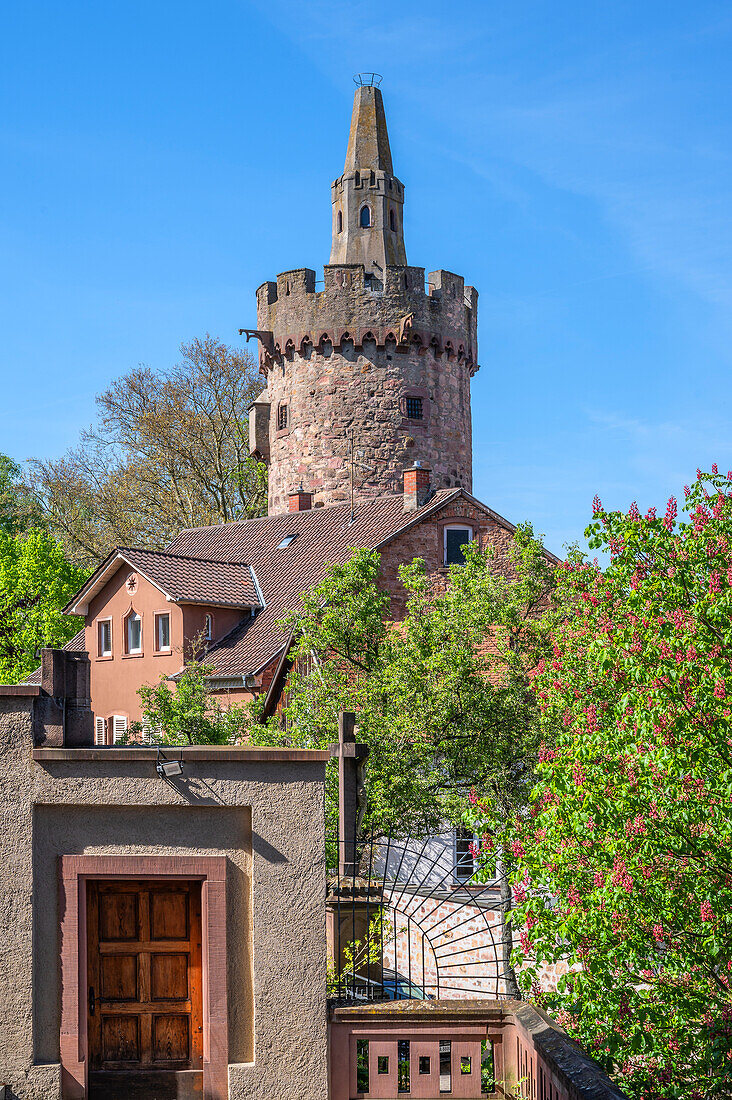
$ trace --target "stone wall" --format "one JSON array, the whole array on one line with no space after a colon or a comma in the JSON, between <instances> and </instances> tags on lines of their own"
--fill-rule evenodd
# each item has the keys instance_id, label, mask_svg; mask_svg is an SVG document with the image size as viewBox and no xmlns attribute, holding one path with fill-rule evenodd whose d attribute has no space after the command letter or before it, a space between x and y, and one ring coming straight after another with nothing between
<instances>
[{"instance_id":1,"label":"stone wall","mask_svg":"<svg viewBox=\"0 0 732 1100\"><path fill-rule=\"evenodd\" d=\"M362 265L326 266L324 291L315 292L315 274L310 268L287 272L257 290L258 329L262 335L260 361L267 378L269 437L269 514L286 510L288 493L302 485L314 495L314 505L337 503L349 499L351 444L356 452L355 482L358 497L400 491L402 470L417 458L433 469L433 487L472 486L470 378L477 368L477 294L461 277L445 271L431 272L426 293L424 268L387 267L384 284L367 286ZM421 398L423 419L408 418L406 396ZM264 422L266 409L261 399L253 413Z\"/></svg>"}]
</instances>

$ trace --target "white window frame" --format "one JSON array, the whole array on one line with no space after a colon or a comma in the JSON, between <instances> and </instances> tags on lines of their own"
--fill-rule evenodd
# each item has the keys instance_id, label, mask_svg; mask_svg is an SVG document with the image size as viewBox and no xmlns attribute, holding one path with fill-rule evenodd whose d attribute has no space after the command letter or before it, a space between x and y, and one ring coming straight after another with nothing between
<instances>
[{"instance_id":1,"label":"white window frame","mask_svg":"<svg viewBox=\"0 0 732 1100\"><path fill-rule=\"evenodd\" d=\"M126 735L128 731L128 720L126 715L114 715L111 717L112 727L112 744L118 744Z\"/></svg>"},{"instance_id":2,"label":"white window frame","mask_svg":"<svg viewBox=\"0 0 732 1100\"><path fill-rule=\"evenodd\" d=\"M95 716L94 735L94 746L106 746L106 741L107 723L105 718L100 716Z\"/></svg>"},{"instance_id":3,"label":"white window frame","mask_svg":"<svg viewBox=\"0 0 732 1100\"><path fill-rule=\"evenodd\" d=\"M466 531L469 535L468 543L472 542L475 537L474 527L466 523L447 524L443 529L443 565L446 566L449 564L447 560L448 535L448 531Z\"/></svg>"},{"instance_id":4,"label":"white window frame","mask_svg":"<svg viewBox=\"0 0 732 1100\"><path fill-rule=\"evenodd\" d=\"M97 657L110 657L113 653L113 642L112 619L110 616L97 620ZM109 634L109 649L105 651L102 647L102 632L104 626L108 626Z\"/></svg>"},{"instance_id":5,"label":"white window frame","mask_svg":"<svg viewBox=\"0 0 732 1100\"><path fill-rule=\"evenodd\" d=\"M165 611L155 612L154 618L155 622L155 646L156 652L163 653L167 653L171 651L171 632L170 613ZM164 646L161 642L161 623L163 619L167 619L168 641Z\"/></svg>"},{"instance_id":6,"label":"white window frame","mask_svg":"<svg viewBox=\"0 0 732 1100\"><path fill-rule=\"evenodd\" d=\"M137 655L143 653L143 638L142 615L132 608L125 617L124 623L125 627L125 651L127 655ZM139 620L140 628L140 642L139 647L133 649L130 643L130 627L131 623L135 618Z\"/></svg>"},{"instance_id":7,"label":"white window frame","mask_svg":"<svg viewBox=\"0 0 732 1100\"><path fill-rule=\"evenodd\" d=\"M468 858L470 861L470 874L465 875L461 875L461 871L467 870L468 866L467 859L461 860L458 849L458 843L461 842L479 844L479 838L474 834L467 836L460 836L460 832L467 832L467 830L456 828L453 833L453 876L456 883L464 884L469 882L475 872L477 864L476 858L468 854Z\"/></svg>"},{"instance_id":8,"label":"white window frame","mask_svg":"<svg viewBox=\"0 0 732 1100\"><path fill-rule=\"evenodd\" d=\"M206 613L204 617L204 625L203 638L205 642L210 643L213 639L213 615L210 613Z\"/></svg>"}]
</instances>

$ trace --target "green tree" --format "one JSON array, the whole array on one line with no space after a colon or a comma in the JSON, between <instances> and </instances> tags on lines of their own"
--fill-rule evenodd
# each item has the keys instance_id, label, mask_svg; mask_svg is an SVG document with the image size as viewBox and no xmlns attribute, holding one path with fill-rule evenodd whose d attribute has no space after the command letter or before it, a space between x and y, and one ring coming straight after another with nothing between
<instances>
[{"instance_id":1,"label":"green tree","mask_svg":"<svg viewBox=\"0 0 732 1100\"><path fill-rule=\"evenodd\" d=\"M558 591L565 610L550 658L541 664L533 685L554 745L544 751L530 814L515 818L511 845L516 862L515 893L520 904L522 981L529 985L543 962L565 961L570 970L549 1002L579 1041L600 1059L630 1095L641 1100L709 1100L732 1093L732 721L732 472L723 478L714 468L686 490L686 519L677 522L677 501L670 499L665 515L604 512L598 500L588 534L590 546L610 553L607 569L585 562L563 568ZM477 806L477 819L490 820L490 805Z\"/></svg>"},{"instance_id":2,"label":"green tree","mask_svg":"<svg viewBox=\"0 0 732 1100\"><path fill-rule=\"evenodd\" d=\"M45 646L61 647L80 629L81 621L76 616L63 616L61 609L89 575L67 561L61 546L45 532L37 527L16 535L0 527L0 682L11 683L21 680L37 666L41 648Z\"/></svg>"},{"instance_id":3,"label":"green tree","mask_svg":"<svg viewBox=\"0 0 732 1100\"><path fill-rule=\"evenodd\" d=\"M173 686L164 675L155 685L144 685L137 690L142 703L142 722L132 724L130 731L130 741L142 737L160 745L216 745L229 744L241 739L242 732L249 722L248 710L236 703L225 707L208 689L207 679L213 670L200 659L201 646L194 642L192 655Z\"/></svg>"},{"instance_id":4,"label":"green tree","mask_svg":"<svg viewBox=\"0 0 732 1100\"><path fill-rule=\"evenodd\" d=\"M300 610L291 617L297 633L283 732L273 721L259 736L263 741L280 738L301 746L322 748L334 740L339 710L356 711L360 740L371 747L365 777L367 800L364 825L378 835L393 829L418 834L460 822L473 786L490 792L506 819L527 802L539 742L535 701L529 689L529 674L548 645L541 612L551 595L554 571L529 526L519 528L504 559L498 560L493 551L467 547L465 564L452 566L443 591L436 591L421 559L400 568L400 578L406 590L406 613L402 622L390 621L390 598L380 589L380 555L359 549L346 564L333 566L325 580L305 594ZM329 827L335 832L338 793L335 768L328 770L327 805ZM511 942L509 913L511 901L504 859L501 876L507 939L506 978L512 980L508 964Z\"/></svg>"},{"instance_id":5,"label":"green tree","mask_svg":"<svg viewBox=\"0 0 732 1100\"><path fill-rule=\"evenodd\" d=\"M266 467L250 456L248 442L248 407L261 390L262 379L252 355L207 335L181 346L181 361L171 369L154 371L142 366L121 377L97 397L98 423L82 434L79 445L57 460L29 462L31 482L52 533L62 542L71 560L93 566L118 544L162 549L183 527L218 524L263 514L266 510Z\"/></svg>"},{"instance_id":6,"label":"green tree","mask_svg":"<svg viewBox=\"0 0 732 1100\"><path fill-rule=\"evenodd\" d=\"M7 455L0 453L0 531L9 535L18 535L32 526L39 526L41 522L41 513L38 503L24 484L21 467Z\"/></svg>"}]
</instances>

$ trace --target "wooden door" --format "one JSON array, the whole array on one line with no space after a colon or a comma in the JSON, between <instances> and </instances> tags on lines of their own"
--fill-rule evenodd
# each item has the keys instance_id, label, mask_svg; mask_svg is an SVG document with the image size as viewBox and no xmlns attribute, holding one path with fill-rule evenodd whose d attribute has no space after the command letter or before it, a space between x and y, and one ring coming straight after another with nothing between
<instances>
[{"instance_id":1,"label":"wooden door","mask_svg":"<svg viewBox=\"0 0 732 1100\"><path fill-rule=\"evenodd\" d=\"M119 881L89 881L87 890L89 1071L199 1070L202 1064L201 882Z\"/></svg>"}]
</instances>

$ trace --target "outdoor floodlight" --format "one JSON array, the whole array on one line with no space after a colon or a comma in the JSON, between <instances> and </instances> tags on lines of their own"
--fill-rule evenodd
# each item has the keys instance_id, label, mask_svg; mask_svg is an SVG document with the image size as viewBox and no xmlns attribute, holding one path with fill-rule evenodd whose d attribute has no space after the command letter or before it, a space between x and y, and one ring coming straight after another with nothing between
<instances>
[{"instance_id":1,"label":"outdoor floodlight","mask_svg":"<svg viewBox=\"0 0 732 1100\"><path fill-rule=\"evenodd\" d=\"M180 759L174 760L169 760L165 758L159 748L158 755L155 767L158 775L164 779L168 779L180 777L183 773L182 752Z\"/></svg>"}]
</instances>

